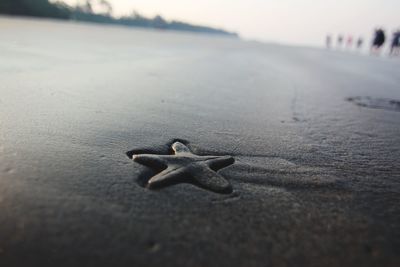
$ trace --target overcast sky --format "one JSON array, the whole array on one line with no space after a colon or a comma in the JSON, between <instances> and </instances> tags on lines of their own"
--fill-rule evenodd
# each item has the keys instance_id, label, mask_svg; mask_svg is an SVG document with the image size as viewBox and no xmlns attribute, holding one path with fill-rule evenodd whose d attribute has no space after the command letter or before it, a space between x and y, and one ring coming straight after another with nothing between
<instances>
[{"instance_id":1,"label":"overcast sky","mask_svg":"<svg viewBox=\"0 0 400 267\"><path fill-rule=\"evenodd\" d=\"M375 27L380 26L384 27L390 35L393 29L400 28L400 0L261 0L136 0L108 0L114 7L115 15L130 14L133 9L146 16L152 16L159 14L169 20L175 19L193 23L219 27L238 32L243 38L284 43L306 45L322 45L327 33L334 35L341 33L347 35L351 34L356 38L360 35L369 40ZM70 3L76 3L78 0L65 0Z\"/></svg>"}]
</instances>

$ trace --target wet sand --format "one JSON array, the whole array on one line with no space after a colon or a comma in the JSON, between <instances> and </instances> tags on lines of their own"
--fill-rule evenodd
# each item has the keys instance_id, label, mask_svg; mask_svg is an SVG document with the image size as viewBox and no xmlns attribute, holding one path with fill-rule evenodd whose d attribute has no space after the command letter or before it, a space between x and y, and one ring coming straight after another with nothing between
<instances>
[{"instance_id":1,"label":"wet sand","mask_svg":"<svg viewBox=\"0 0 400 267\"><path fill-rule=\"evenodd\" d=\"M43 20L0 18L0 266L309 266L400 266L400 113L396 105L400 99L399 60L308 48L279 46L219 37ZM229 155L236 163L218 171L232 186L232 193L222 195L186 182L155 190L146 189L145 182L155 173L128 157L130 150L170 155L170 144L181 139L195 155Z\"/></svg>"}]
</instances>

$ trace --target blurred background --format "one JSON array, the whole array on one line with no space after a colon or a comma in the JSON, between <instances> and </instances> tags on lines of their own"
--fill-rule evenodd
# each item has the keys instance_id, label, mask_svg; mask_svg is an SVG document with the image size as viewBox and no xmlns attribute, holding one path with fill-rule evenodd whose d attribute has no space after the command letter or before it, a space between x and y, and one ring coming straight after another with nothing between
<instances>
[{"instance_id":1,"label":"blurred background","mask_svg":"<svg viewBox=\"0 0 400 267\"><path fill-rule=\"evenodd\" d=\"M106 23L121 24L132 26L224 34L240 37L246 39L294 45L309 46L362 51L370 51L372 43L377 36L376 30L381 29L384 34L383 40L378 40L378 44L384 42L372 51L389 54L392 46L398 46L400 36L398 32L400 25L399 19L400 1L394 0L326 0L322 1L304 0L283 0L279 1L265 0L207 0L197 1L175 0L63 0L0 0L0 14L33 16Z\"/></svg>"}]
</instances>

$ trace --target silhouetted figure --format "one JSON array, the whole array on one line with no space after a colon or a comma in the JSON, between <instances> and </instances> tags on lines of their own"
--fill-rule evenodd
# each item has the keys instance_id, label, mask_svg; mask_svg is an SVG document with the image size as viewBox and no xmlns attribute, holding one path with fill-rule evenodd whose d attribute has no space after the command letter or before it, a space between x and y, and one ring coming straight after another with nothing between
<instances>
[{"instance_id":1,"label":"silhouetted figure","mask_svg":"<svg viewBox=\"0 0 400 267\"><path fill-rule=\"evenodd\" d=\"M346 42L346 46L348 49L352 49L351 48L353 44L353 36L349 35Z\"/></svg>"},{"instance_id":2,"label":"silhouetted figure","mask_svg":"<svg viewBox=\"0 0 400 267\"><path fill-rule=\"evenodd\" d=\"M391 46L390 53L392 55L399 55L400 45L400 30L398 30L393 33L393 34Z\"/></svg>"},{"instance_id":3,"label":"silhouetted figure","mask_svg":"<svg viewBox=\"0 0 400 267\"><path fill-rule=\"evenodd\" d=\"M342 46L343 40L343 36L342 35L338 35L337 40L337 44L338 48L341 48Z\"/></svg>"},{"instance_id":4,"label":"silhouetted figure","mask_svg":"<svg viewBox=\"0 0 400 267\"><path fill-rule=\"evenodd\" d=\"M330 35L327 35L326 38L326 46L328 50L329 48L330 50L331 46L332 39Z\"/></svg>"},{"instance_id":5,"label":"silhouetted figure","mask_svg":"<svg viewBox=\"0 0 400 267\"><path fill-rule=\"evenodd\" d=\"M371 52L379 54L381 48L385 42L386 37L385 34L384 30L383 30L379 28L375 30L375 33L371 49Z\"/></svg>"},{"instance_id":6,"label":"silhouetted figure","mask_svg":"<svg viewBox=\"0 0 400 267\"><path fill-rule=\"evenodd\" d=\"M359 37L357 41L356 46L358 50L361 50L363 45L364 41L362 37Z\"/></svg>"}]
</instances>

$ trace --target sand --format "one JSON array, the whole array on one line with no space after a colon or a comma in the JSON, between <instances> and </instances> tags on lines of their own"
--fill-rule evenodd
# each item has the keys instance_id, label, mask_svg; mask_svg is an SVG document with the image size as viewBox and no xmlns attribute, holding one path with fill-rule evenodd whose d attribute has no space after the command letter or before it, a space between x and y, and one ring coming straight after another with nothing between
<instances>
[{"instance_id":1,"label":"sand","mask_svg":"<svg viewBox=\"0 0 400 267\"><path fill-rule=\"evenodd\" d=\"M220 37L45 20L16 19L0 17L0 266L377 266L400 266L400 113L396 105L400 99L400 60L312 48L281 46ZM232 194L221 194L187 183L180 183L153 190L146 188L145 183L152 175L149 168L132 161L126 154L132 150L166 155L171 153L170 146L174 140L182 140L195 155L233 156L235 163L218 171L232 185Z\"/></svg>"}]
</instances>

